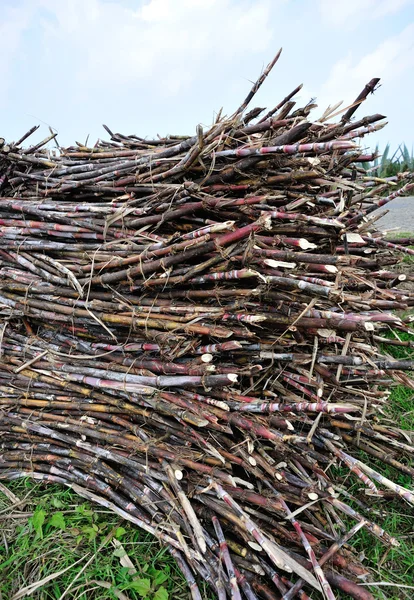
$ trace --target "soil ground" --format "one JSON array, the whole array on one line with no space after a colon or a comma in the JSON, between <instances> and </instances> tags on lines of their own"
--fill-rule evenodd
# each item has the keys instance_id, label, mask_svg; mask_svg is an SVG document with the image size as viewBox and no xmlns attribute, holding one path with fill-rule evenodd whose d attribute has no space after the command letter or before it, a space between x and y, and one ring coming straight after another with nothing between
<instances>
[{"instance_id":1,"label":"soil ground","mask_svg":"<svg viewBox=\"0 0 414 600\"><path fill-rule=\"evenodd\" d=\"M390 203L380 211L384 210L386 207L389 211L389 213L376 222L377 226L382 230L394 228L398 228L402 231L406 232L410 232L414 231L414 196L406 197L397 198Z\"/></svg>"}]
</instances>

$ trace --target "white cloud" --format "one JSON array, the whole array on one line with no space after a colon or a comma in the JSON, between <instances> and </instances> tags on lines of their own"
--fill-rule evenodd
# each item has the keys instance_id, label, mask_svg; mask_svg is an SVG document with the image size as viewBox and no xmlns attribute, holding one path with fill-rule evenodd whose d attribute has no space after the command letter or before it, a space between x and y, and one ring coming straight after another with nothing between
<instances>
[{"instance_id":1,"label":"white cloud","mask_svg":"<svg viewBox=\"0 0 414 600\"><path fill-rule=\"evenodd\" d=\"M13 3L13 8L3 13L4 36L11 51L1 56L0 73L3 77L0 109L6 110L19 129L35 121L49 123L58 129L61 143L68 143L91 132L93 141L102 131L100 123L104 122L118 130L133 130L142 135L161 133L185 133L190 122L192 132L200 118L209 126L215 111L224 103L232 110L250 85L246 78L258 76L257 56L270 59L279 46L273 45L272 19L287 0L58 0L0 0ZM0 133L9 137L17 135L10 126Z\"/></svg>"},{"instance_id":2,"label":"white cloud","mask_svg":"<svg viewBox=\"0 0 414 600\"><path fill-rule=\"evenodd\" d=\"M76 0L56 2L52 0L37 0L58 20L55 26L44 24L44 44L71 53L76 60L76 78L83 88L89 88L105 81L121 87L139 81L145 82L165 97L176 94L191 83L201 66L209 73L214 68L222 68L229 64L235 55L266 50L271 38L271 32L268 22L270 6L269 0L243 1L236 3L232 0L150 0L135 10L124 6L118 2L106 2L98 0ZM246 39L250 40L247 46L242 41Z\"/></svg>"},{"instance_id":3,"label":"white cloud","mask_svg":"<svg viewBox=\"0 0 414 600\"><path fill-rule=\"evenodd\" d=\"M323 20L329 25L338 26L355 27L363 21L374 19L378 19L397 13L406 6L413 5L413 0L346 0L342 1L336 0L319 0L319 10Z\"/></svg>"},{"instance_id":4,"label":"white cloud","mask_svg":"<svg viewBox=\"0 0 414 600\"><path fill-rule=\"evenodd\" d=\"M361 58L356 58L352 51L333 66L328 80L323 84L317 97L326 104L342 100L346 102L351 101L373 77L380 77L382 83L390 89L394 81L414 68L414 23L411 23L400 33L383 41L376 49ZM407 84L412 88L412 77L410 76Z\"/></svg>"},{"instance_id":5,"label":"white cloud","mask_svg":"<svg viewBox=\"0 0 414 600\"><path fill-rule=\"evenodd\" d=\"M10 6L2 7L2 15L0 23L0 38L3 51L0 63L0 80L2 83L2 93L3 97L7 94L8 88L12 74L11 72L13 61L19 49L23 35L30 23L32 17L33 11L30 6L25 3L23 6Z\"/></svg>"},{"instance_id":6,"label":"white cloud","mask_svg":"<svg viewBox=\"0 0 414 600\"><path fill-rule=\"evenodd\" d=\"M0 135L10 140L18 136L35 123L45 122L58 129L61 144L83 141L89 132L91 141L104 134L100 124L107 123L113 130L142 135L192 133L199 121L208 126L221 105L229 114L238 106L263 68L282 45L285 51L274 71L253 102L271 108L301 81L306 85L296 98L300 107L315 95L321 110L341 99L352 101L368 80L375 76L383 77L378 112L394 110L393 128L401 115L411 110L412 82L406 74L413 65L411 40L414 36L411 25L397 35L409 0L349 0L345 2L320 0L316 5L307 0L119 0L1 0L0 38L5 51L0 62L0 77L2 82ZM349 26L362 19L372 19L363 32L363 39L350 41ZM384 28L394 36L384 40ZM384 98L384 88L392 91Z\"/></svg>"}]
</instances>

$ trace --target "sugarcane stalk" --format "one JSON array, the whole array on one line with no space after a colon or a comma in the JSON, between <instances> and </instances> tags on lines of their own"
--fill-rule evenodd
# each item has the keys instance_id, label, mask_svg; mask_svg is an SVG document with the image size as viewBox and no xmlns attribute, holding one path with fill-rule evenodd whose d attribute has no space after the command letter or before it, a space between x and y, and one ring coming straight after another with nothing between
<instances>
[{"instance_id":1,"label":"sugarcane stalk","mask_svg":"<svg viewBox=\"0 0 414 600\"><path fill-rule=\"evenodd\" d=\"M300 85L269 110L247 107L280 56L279 52L229 119L219 114L210 129L196 128L194 135L147 138L105 130L109 137L92 146L77 144L51 153L47 146L55 134L26 149L21 145L37 128L33 128L14 143L0 142L0 479L7 481L27 476L41 482L62 484L155 535L173 554L195 600L201 598L198 582L203 579L220 598L308 598L302 586L309 584L329 599L334 587L357 599L372 600L371 594L342 575L360 576L367 573L343 545L362 527L388 545L398 544L374 519L375 511L344 484L340 488L328 468L337 461L344 463L373 495L413 503L413 492L394 482L358 455L360 450L410 477L413 470L404 459L413 453L412 434L381 424L381 412L387 409L390 385L412 386L413 359L384 356L380 343L410 349L411 341L385 338L384 329L412 334L410 318L394 314L414 307L414 294L406 285L414 276L397 269L401 254L411 254L412 237L386 238L376 230L377 209L413 189L412 173L379 179L358 164L372 161L376 154L360 150L353 141L383 127L384 115L376 114L351 122L353 113L379 83L373 79L349 108L329 107L318 121L312 120L314 102L301 107L292 100ZM343 514L357 522L348 533ZM294 584L286 574L293 571L300 579Z\"/></svg>"}]
</instances>

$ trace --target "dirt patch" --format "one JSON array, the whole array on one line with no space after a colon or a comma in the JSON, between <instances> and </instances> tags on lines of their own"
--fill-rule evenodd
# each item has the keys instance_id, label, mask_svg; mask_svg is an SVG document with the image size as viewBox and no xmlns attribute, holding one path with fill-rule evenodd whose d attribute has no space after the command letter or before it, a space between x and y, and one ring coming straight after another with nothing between
<instances>
[{"instance_id":1,"label":"dirt patch","mask_svg":"<svg viewBox=\"0 0 414 600\"><path fill-rule=\"evenodd\" d=\"M394 228L398 228L402 231L407 232L414 232L414 196L396 198L383 209L379 209L378 213L386 208L390 211L386 215L376 222L377 227L382 230Z\"/></svg>"}]
</instances>

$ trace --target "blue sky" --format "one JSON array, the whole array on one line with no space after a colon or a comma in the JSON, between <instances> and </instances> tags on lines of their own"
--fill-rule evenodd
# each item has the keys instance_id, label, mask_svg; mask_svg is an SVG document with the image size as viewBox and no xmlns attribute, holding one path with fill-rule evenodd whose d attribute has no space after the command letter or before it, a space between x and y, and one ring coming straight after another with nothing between
<instances>
[{"instance_id":1,"label":"blue sky","mask_svg":"<svg viewBox=\"0 0 414 600\"><path fill-rule=\"evenodd\" d=\"M0 63L0 135L10 141L17 138L34 124L42 124L37 139L47 136L49 124L58 131L60 143L65 145L106 136L102 123L119 132L144 136L171 134L193 134L198 123L208 126L221 106L228 115L241 103L251 85L279 48L283 47L282 56L251 106L272 107L301 82L304 86L298 97L298 107L306 104L311 97L316 97L318 106L312 118L320 116L328 105L343 100L346 107L372 77L381 77L382 87L356 112L360 117L378 112L388 116L389 126L369 139L369 145L391 143L393 148L403 141L411 148L414 143L414 0L27 0L1 0L0 36L3 51Z\"/></svg>"}]
</instances>

